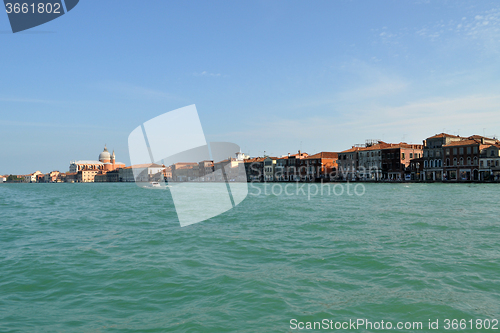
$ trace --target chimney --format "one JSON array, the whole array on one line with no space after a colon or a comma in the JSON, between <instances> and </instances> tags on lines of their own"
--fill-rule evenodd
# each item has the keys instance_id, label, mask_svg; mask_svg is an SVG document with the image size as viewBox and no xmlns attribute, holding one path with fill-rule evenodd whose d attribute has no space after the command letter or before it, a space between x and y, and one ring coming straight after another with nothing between
<instances>
[{"instance_id":1,"label":"chimney","mask_svg":"<svg viewBox=\"0 0 500 333\"><path fill-rule=\"evenodd\" d=\"M301 153L300 149L299 151L298 149L299 158L301 154Z\"/></svg>"},{"instance_id":2,"label":"chimney","mask_svg":"<svg viewBox=\"0 0 500 333\"><path fill-rule=\"evenodd\" d=\"M288 153L288 157L290 157L290 153Z\"/></svg>"}]
</instances>

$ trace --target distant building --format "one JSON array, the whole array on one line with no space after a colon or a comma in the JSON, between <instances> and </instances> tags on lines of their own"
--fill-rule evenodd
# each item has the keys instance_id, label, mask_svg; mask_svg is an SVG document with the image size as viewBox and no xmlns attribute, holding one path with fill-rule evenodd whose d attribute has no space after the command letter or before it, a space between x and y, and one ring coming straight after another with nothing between
<instances>
[{"instance_id":1,"label":"distant building","mask_svg":"<svg viewBox=\"0 0 500 333\"><path fill-rule=\"evenodd\" d=\"M38 171L37 171L33 173L28 175L24 175L24 182L29 183L36 183L38 178L38 175L43 175L42 172Z\"/></svg>"},{"instance_id":2,"label":"distant building","mask_svg":"<svg viewBox=\"0 0 500 333\"><path fill-rule=\"evenodd\" d=\"M266 156L268 157L265 157L263 162L264 164L264 181L269 182L275 181L275 168L278 157L272 157Z\"/></svg>"},{"instance_id":3,"label":"distant building","mask_svg":"<svg viewBox=\"0 0 500 333\"><path fill-rule=\"evenodd\" d=\"M204 182L211 181L215 181L215 177L213 173L214 171L214 165L213 161L207 160L205 160L198 163L199 164L198 168L200 181Z\"/></svg>"},{"instance_id":4,"label":"distant building","mask_svg":"<svg viewBox=\"0 0 500 333\"><path fill-rule=\"evenodd\" d=\"M148 164L135 165L128 167L118 169L118 177L119 181L124 182L146 182L159 181L163 180L163 174L165 166L152 163Z\"/></svg>"},{"instance_id":5,"label":"distant building","mask_svg":"<svg viewBox=\"0 0 500 333\"><path fill-rule=\"evenodd\" d=\"M258 158L253 158L245 159L243 162L247 179L248 182L258 182L263 181L264 177L263 175L264 173L264 162L263 164L264 158L262 157L256 157Z\"/></svg>"},{"instance_id":6,"label":"distant building","mask_svg":"<svg viewBox=\"0 0 500 333\"><path fill-rule=\"evenodd\" d=\"M316 154L312 155L300 160L301 168L301 177L303 180L310 181L320 180L329 181L333 179L335 174L336 174L337 168L338 153L334 152L321 152Z\"/></svg>"},{"instance_id":7,"label":"distant building","mask_svg":"<svg viewBox=\"0 0 500 333\"><path fill-rule=\"evenodd\" d=\"M60 173L59 171L53 171L44 175L44 181L45 183L49 183L56 182L58 177Z\"/></svg>"},{"instance_id":8,"label":"distant building","mask_svg":"<svg viewBox=\"0 0 500 333\"><path fill-rule=\"evenodd\" d=\"M479 166L480 180L489 181L496 181L500 180L500 144L495 144L489 146L481 151L479 161Z\"/></svg>"},{"instance_id":9,"label":"distant building","mask_svg":"<svg viewBox=\"0 0 500 333\"><path fill-rule=\"evenodd\" d=\"M338 158L337 162L338 166L337 178L340 180L348 180L346 181L356 180L358 176L357 174L358 166L359 166L358 153L364 147L360 146L354 146L347 150L341 151L343 152L338 153Z\"/></svg>"},{"instance_id":10,"label":"distant building","mask_svg":"<svg viewBox=\"0 0 500 333\"><path fill-rule=\"evenodd\" d=\"M0 176L0 183L3 183L7 181L7 177L5 176Z\"/></svg>"},{"instance_id":11,"label":"distant building","mask_svg":"<svg viewBox=\"0 0 500 333\"><path fill-rule=\"evenodd\" d=\"M116 161L115 153L110 154L105 145L103 152L100 153L98 161L94 160L84 160L74 161L70 162L69 173L78 173L77 181L86 182L94 182L94 176L100 173L105 173L125 167L125 163L117 162Z\"/></svg>"},{"instance_id":12,"label":"distant building","mask_svg":"<svg viewBox=\"0 0 500 333\"><path fill-rule=\"evenodd\" d=\"M199 178L199 163L179 162L181 163L176 163L171 166L172 177L172 181L177 182L181 182L194 181Z\"/></svg>"}]
</instances>

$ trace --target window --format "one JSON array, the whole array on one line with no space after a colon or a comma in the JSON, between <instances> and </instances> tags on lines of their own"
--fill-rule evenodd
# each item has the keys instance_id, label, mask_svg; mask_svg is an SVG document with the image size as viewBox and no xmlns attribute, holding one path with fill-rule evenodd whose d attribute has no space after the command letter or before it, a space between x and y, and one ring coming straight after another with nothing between
<instances>
[{"instance_id":1,"label":"window","mask_svg":"<svg viewBox=\"0 0 500 333\"><path fill-rule=\"evenodd\" d=\"M483 167L484 165L484 160L481 160L480 163L480 167Z\"/></svg>"},{"instance_id":2,"label":"window","mask_svg":"<svg viewBox=\"0 0 500 333\"><path fill-rule=\"evenodd\" d=\"M428 168L428 161L426 161L428 160L424 161L424 168Z\"/></svg>"},{"instance_id":3,"label":"window","mask_svg":"<svg viewBox=\"0 0 500 333\"><path fill-rule=\"evenodd\" d=\"M440 157L440 151L438 151L440 150L436 151L436 157Z\"/></svg>"},{"instance_id":4,"label":"window","mask_svg":"<svg viewBox=\"0 0 500 333\"><path fill-rule=\"evenodd\" d=\"M450 155L450 149L446 149L446 155Z\"/></svg>"},{"instance_id":5,"label":"window","mask_svg":"<svg viewBox=\"0 0 500 333\"><path fill-rule=\"evenodd\" d=\"M410 159L413 159L413 153L410 153Z\"/></svg>"},{"instance_id":6,"label":"window","mask_svg":"<svg viewBox=\"0 0 500 333\"><path fill-rule=\"evenodd\" d=\"M474 157L474 162L473 163L474 165L478 165L478 161L477 157Z\"/></svg>"},{"instance_id":7,"label":"window","mask_svg":"<svg viewBox=\"0 0 500 333\"><path fill-rule=\"evenodd\" d=\"M465 148L461 147L459 149L459 154L462 155L463 155L464 151L464 149Z\"/></svg>"},{"instance_id":8,"label":"window","mask_svg":"<svg viewBox=\"0 0 500 333\"><path fill-rule=\"evenodd\" d=\"M448 157L446 160L446 166L450 166L450 160Z\"/></svg>"},{"instance_id":9,"label":"window","mask_svg":"<svg viewBox=\"0 0 500 333\"><path fill-rule=\"evenodd\" d=\"M494 153L494 152L492 149L490 155L491 157L495 156Z\"/></svg>"},{"instance_id":10,"label":"window","mask_svg":"<svg viewBox=\"0 0 500 333\"><path fill-rule=\"evenodd\" d=\"M434 162L432 159L430 162L430 168L433 168L434 166Z\"/></svg>"},{"instance_id":11,"label":"window","mask_svg":"<svg viewBox=\"0 0 500 333\"><path fill-rule=\"evenodd\" d=\"M478 147L476 146L474 146L473 149L474 154L477 154L478 152Z\"/></svg>"},{"instance_id":12,"label":"window","mask_svg":"<svg viewBox=\"0 0 500 333\"><path fill-rule=\"evenodd\" d=\"M462 156L460 159L460 161L459 165L464 165L464 160Z\"/></svg>"},{"instance_id":13,"label":"window","mask_svg":"<svg viewBox=\"0 0 500 333\"><path fill-rule=\"evenodd\" d=\"M457 155L457 148L453 148L453 155Z\"/></svg>"},{"instance_id":14,"label":"window","mask_svg":"<svg viewBox=\"0 0 500 333\"><path fill-rule=\"evenodd\" d=\"M402 153L402 160L405 160L405 153Z\"/></svg>"},{"instance_id":15,"label":"window","mask_svg":"<svg viewBox=\"0 0 500 333\"><path fill-rule=\"evenodd\" d=\"M467 159L467 165L471 165L471 159L469 156Z\"/></svg>"},{"instance_id":16,"label":"window","mask_svg":"<svg viewBox=\"0 0 500 333\"><path fill-rule=\"evenodd\" d=\"M454 166L457 166L457 158L454 158L453 163Z\"/></svg>"}]
</instances>

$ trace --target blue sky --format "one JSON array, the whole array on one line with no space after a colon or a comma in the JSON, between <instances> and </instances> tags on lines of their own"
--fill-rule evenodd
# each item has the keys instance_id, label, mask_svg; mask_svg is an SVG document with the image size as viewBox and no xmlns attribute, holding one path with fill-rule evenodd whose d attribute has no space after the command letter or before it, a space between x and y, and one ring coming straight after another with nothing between
<instances>
[{"instance_id":1,"label":"blue sky","mask_svg":"<svg viewBox=\"0 0 500 333\"><path fill-rule=\"evenodd\" d=\"M309 153L344 150L367 139L418 143L436 133L500 135L500 60L500 2L491 1L169 1L94 0L81 2L72 11L58 19L22 33L12 34L6 14L0 16L0 144L0 174L22 174L37 171L68 170L70 160L96 159L105 144L115 149L118 160L129 164L127 141L129 133L144 121L176 108L196 104L208 141L227 141L237 143L251 156L269 154L277 156L300 149Z\"/></svg>"}]
</instances>

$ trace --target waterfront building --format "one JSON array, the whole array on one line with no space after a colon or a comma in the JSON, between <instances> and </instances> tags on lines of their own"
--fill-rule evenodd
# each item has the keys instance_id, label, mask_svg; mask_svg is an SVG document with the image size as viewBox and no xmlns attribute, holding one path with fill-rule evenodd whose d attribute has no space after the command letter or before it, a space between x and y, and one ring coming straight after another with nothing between
<instances>
[{"instance_id":1,"label":"waterfront building","mask_svg":"<svg viewBox=\"0 0 500 333\"><path fill-rule=\"evenodd\" d=\"M269 182L275 181L275 168L278 157L272 157L266 156L268 157L265 157L263 162L264 164L264 170L263 168L264 174L264 181Z\"/></svg>"},{"instance_id":2,"label":"waterfront building","mask_svg":"<svg viewBox=\"0 0 500 333\"><path fill-rule=\"evenodd\" d=\"M0 176L0 183L3 183L7 181L7 176Z\"/></svg>"},{"instance_id":3,"label":"waterfront building","mask_svg":"<svg viewBox=\"0 0 500 333\"><path fill-rule=\"evenodd\" d=\"M383 179L382 168L382 149L390 147L392 145L379 140L367 140L364 147L358 150L357 172L357 176L362 180L370 180L377 181Z\"/></svg>"},{"instance_id":4,"label":"waterfront building","mask_svg":"<svg viewBox=\"0 0 500 333\"><path fill-rule=\"evenodd\" d=\"M461 137L445 133L441 133L430 137L423 141L423 171L421 180L428 181L440 181L446 179L443 169L444 163L442 158L446 158L443 150L443 146L448 145L454 142L458 142L464 139ZM449 159L449 154L447 158Z\"/></svg>"},{"instance_id":5,"label":"waterfront building","mask_svg":"<svg viewBox=\"0 0 500 333\"><path fill-rule=\"evenodd\" d=\"M117 169L118 173L118 180L122 182L135 182L133 181L142 182L151 182L155 181L157 182L163 180L163 172L166 166L153 163L145 164L135 165L128 167ZM111 177L115 177L114 175Z\"/></svg>"},{"instance_id":6,"label":"waterfront building","mask_svg":"<svg viewBox=\"0 0 500 333\"><path fill-rule=\"evenodd\" d=\"M486 148L499 142L495 139L475 135L474 136L463 138L459 141L453 141L443 146L444 153L443 168L443 180L452 181L479 181L480 179L479 165L480 153Z\"/></svg>"},{"instance_id":7,"label":"waterfront building","mask_svg":"<svg viewBox=\"0 0 500 333\"><path fill-rule=\"evenodd\" d=\"M199 179L199 163L193 163L179 162L181 163L176 163L171 166L172 177L172 181L177 182L195 181Z\"/></svg>"},{"instance_id":8,"label":"waterfront building","mask_svg":"<svg viewBox=\"0 0 500 333\"><path fill-rule=\"evenodd\" d=\"M164 177L165 181L171 181L172 179L172 167L165 167L164 171L163 172Z\"/></svg>"},{"instance_id":9,"label":"waterfront building","mask_svg":"<svg viewBox=\"0 0 500 333\"><path fill-rule=\"evenodd\" d=\"M209 160L205 160L198 163L199 164L198 168L199 172L199 180L203 182L208 181L215 181L214 170L214 165L213 161Z\"/></svg>"},{"instance_id":10,"label":"waterfront building","mask_svg":"<svg viewBox=\"0 0 500 333\"><path fill-rule=\"evenodd\" d=\"M258 158L253 158L245 159L244 162L244 166L247 179L248 182L260 182L264 180L264 175L263 177L264 171L264 158L262 157L256 157Z\"/></svg>"},{"instance_id":11,"label":"waterfront building","mask_svg":"<svg viewBox=\"0 0 500 333\"><path fill-rule=\"evenodd\" d=\"M500 144L495 144L487 147L483 149L480 153L479 162L479 166L480 180L487 181L496 181L500 180Z\"/></svg>"},{"instance_id":12,"label":"waterfront building","mask_svg":"<svg viewBox=\"0 0 500 333\"><path fill-rule=\"evenodd\" d=\"M65 182L69 183L73 183L77 182L77 173L75 172L73 173L66 173Z\"/></svg>"},{"instance_id":13,"label":"waterfront building","mask_svg":"<svg viewBox=\"0 0 500 333\"><path fill-rule=\"evenodd\" d=\"M414 158L410 160L410 165L409 170L410 176L410 180L421 180L423 176L424 170L423 165L423 161L424 161L423 157L419 157L421 158Z\"/></svg>"},{"instance_id":14,"label":"waterfront building","mask_svg":"<svg viewBox=\"0 0 500 333\"><path fill-rule=\"evenodd\" d=\"M293 154L293 155L289 153L286 157L286 164L284 170L283 177L283 181L301 181L301 172L300 168L301 164L301 160L310 156L306 153L303 153L299 150L297 154Z\"/></svg>"},{"instance_id":15,"label":"waterfront building","mask_svg":"<svg viewBox=\"0 0 500 333\"><path fill-rule=\"evenodd\" d=\"M53 171L44 175L44 181L45 183L49 183L56 182L58 175L59 177L60 172L58 171Z\"/></svg>"},{"instance_id":16,"label":"waterfront building","mask_svg":"<svg viewBox=\"0 0 500 333\"><path fill-rule=\"evenodd\" d=\"M283 181L287 180L285 175L287 169L288 163L288 155L286 155L281 157L276 160L276 164L274 165L275 171L275 175L274 177L276 181Z\"/></svg>"},{"instance_id":17,"label":"waterfront building","mask_svg":"<svg viewBox=\"0 0 500 333\"><path fill-rule=\"evenodd\" d=\"M36 178L36 183L44 183L45 181L44 182L45 178L45 175L42 173L41 173L37 175Z\"/></svg>"},{"instance_id":18,"label":"waterfront building","mask_svg":"<svg viewBox=\"0 0 500 333\"><path fill-rule=\"evenodd\" d=\"M337 162L338 166L337 179L342 180L356 180L358 177L357 172L359 164L358 157L358 152L364 148L364 147L360 145L356 145L351 148L338 153L338 158Z\"/></svg>"},{"instance_id":19,"label":"waterfront building","mask_svg":"<svg viewBox=\"0 0 500 333\"><path fill-rule=\"evenodd\" d=\"M322 180L329 181L333 179L335 174L336 174L337 168L338 153L334 152L321 152L316 154L312 155L300 160L301 168L301 177L303 180L310 181Z\"/></svg>"},{"instance_id":20,"label":"waterfront building","mask_svg":"<svg viewBox=\"0 0 500 333\"><path fill-rule=\"evenodd\" d=\"M411 173L410 163L412 159L418 159L422 157L423 151L423 145L417 144L400 143L396 144L392 144L382 149L382 180L393 180L397 181L408 180L412 180Z\"/></svg>"},{"instance_id":21,"label":"waterfront building","mask_svg":"<svg viewBox=\"0 0 500 333\"><path fill-rule=\"evenodd\" d=\"M22 176L24 178L24 182L29 183L36 183L38 178L38 174L39 175L43 173L39 171L34 172L34 173Z\"/></svg>"}]
</instances>

